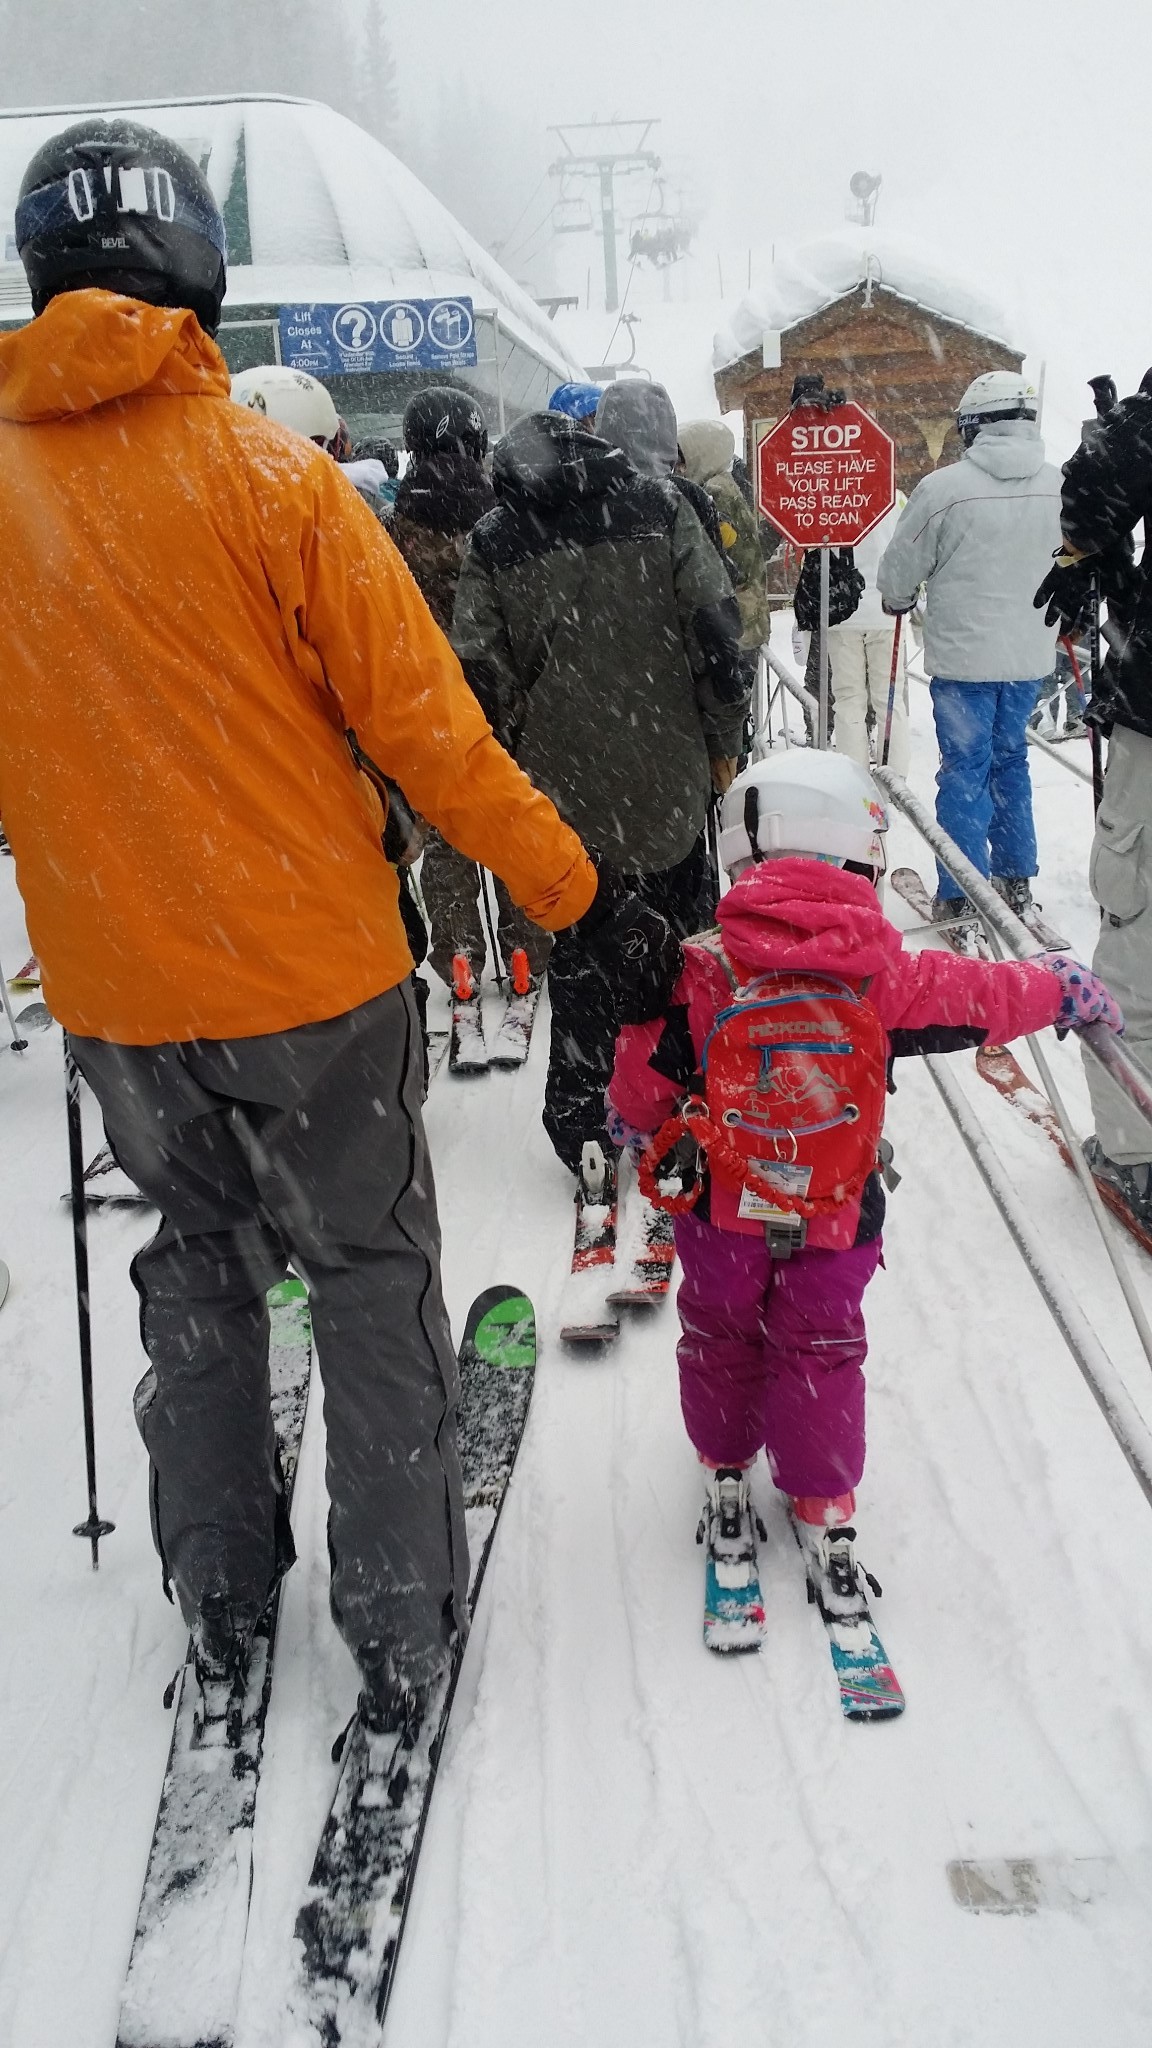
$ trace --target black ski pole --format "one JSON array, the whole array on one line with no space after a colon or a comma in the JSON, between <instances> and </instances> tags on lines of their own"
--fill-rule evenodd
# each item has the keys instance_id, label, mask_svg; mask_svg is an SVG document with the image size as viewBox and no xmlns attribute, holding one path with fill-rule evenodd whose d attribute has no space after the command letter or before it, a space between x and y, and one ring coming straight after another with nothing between
<instances>
[{"instance_id":1,"label":"black ski pole","mask_svg":"<svg viewBox=\"0 0 1152 2048\"><path fill-rule=\"evenodd\" d=\"M1096 705L1101 675L1101 622L1100 618L1101 598L1099 573L1093 571L1089 604L1089 636L1092 703ZM1102 801L1104 781L1103 744L1099 726L1093 721L1089 724L1094 814L1098 812Z\"/></svg>"},{"instance_id":2,"label":"black ski pole","mask_svg":"<svg viewBox=\"0 0 1152 2048\"><path fill-rule=\"evenodd\" d=\"M3 1009L11 1035L11 1051L22 1052L27 1049L28 1040L20 1036L10 1001L2 967L0 965L0 999L2 999Z\"/></svg>"},{"instance_id":3,"label":"black ski pole","mask_svg":"<svg viewBox=\"0 0 1152 2048\"><path fill-rule=\"evenodd\" d=\"M1100 375L1087 380L1093 396L1094 419L1083 424L1082 440L1089 449L1094 446L1118 400L1117 386L1111 375ZM1091 685L1094 705L1096 700L1102 671L1101 642L1101 589L1099 571L1092 575L1088 611ZM1101 734L1095 722L1090 722L1090 739L1094 812L1098 812L1102 800L1104 777L1103 748Z\"/></svg>"},{"instance_id":4,"label":"black ski pole","mask_svg":"<svg viewBox=\"0 0 1152 2048\"><path fill-rule=\"evenodd\" d=\"M112 1533L115 1525L99 1517L97 1495L86 1197L82 1129L79 1092L80 1074L65 1043L66 1098L79 1344L84 1421L89 1513L86 1521L74 1527L73 1534L90 1540L93 1570L99 1569L99 1537Z\"/></svg>"}]
</instances>

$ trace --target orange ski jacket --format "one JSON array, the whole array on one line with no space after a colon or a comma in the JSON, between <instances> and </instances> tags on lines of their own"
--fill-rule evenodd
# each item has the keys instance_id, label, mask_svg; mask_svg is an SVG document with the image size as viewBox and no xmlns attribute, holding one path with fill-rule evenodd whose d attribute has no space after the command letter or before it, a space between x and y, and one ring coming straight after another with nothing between
<instances>
[{"instance_id":1,"label":"orange ski jacket","mask_svg":"<svg viewBox=\"0 0 1152 2048\"><path fill-rule=\"evenodd\" d=\"M591 904L596 875L578 839L497 742L402 560L369 510L325 452L230 400L228 368L191 313L159 309L100 290L58 296L27 328L0 337L0 803L50 1010L72 1032L132 1044L267 1034L339 1014L399 983L412 968L397 905L397 874L385 861L345 730L454 846L495 870L532 919L550 931L572 924Z\"/></svg>"}]
</instances>

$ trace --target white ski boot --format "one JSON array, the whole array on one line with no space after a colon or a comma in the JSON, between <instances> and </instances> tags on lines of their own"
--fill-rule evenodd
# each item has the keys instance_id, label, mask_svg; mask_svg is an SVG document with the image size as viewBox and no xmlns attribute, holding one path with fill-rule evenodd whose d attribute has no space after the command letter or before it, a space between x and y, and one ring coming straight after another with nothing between
<instances>
[{"instance_id":1,"label":"white ski boot","mask_svg":"<svg viewBox=\"0 0 1152 2048\"><path fill-rule=\"evenodd\" d=\"M707 1497L697 1533L697 1542L706 1546L706 1573L704 1639L706 1646L719 1653L758 1651L764 1634L765 1618L758 1571L757 1537L766 1538L764 1526L750 1504L748 1468L722 1467L710 1473Z\"/></svg>"},{"instance_id":2,"label":"white ski boot","mask_svg":"<svg viewBox=\"0 0 1152 2048\"><path fill-rule=\"evenodd\" d=\"M858 1564L855 1554L856 1530L850 1523L825 1526L794 1519L793 1524L803 1556L808 1583L808 1599L817 1604L825 1621L851 1624L869 1621L868 1593L880 1597L881 1589L876 1579Z\"/></svg>"}]
</instances>

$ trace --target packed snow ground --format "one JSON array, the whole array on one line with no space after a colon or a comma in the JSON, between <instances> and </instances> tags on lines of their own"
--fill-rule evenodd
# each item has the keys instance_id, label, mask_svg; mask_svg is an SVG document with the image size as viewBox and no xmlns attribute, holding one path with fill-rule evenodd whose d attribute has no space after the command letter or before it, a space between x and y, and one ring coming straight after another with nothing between
<instances>
[{"instance_id":1,"label":"packed snow ground","mask_svg":"<svg viewBox=\"0 0 1152 2048\"><path fill-rule=\"evenodd\" d=\"M470 1648L424 1853L386 2038L396 2048L723 2048L732 2041L807 2048L1146 2048L1152 2004L1152 1583L1144 1569L1149 1513L918 1061L903 1063L889 1122L904 1180L890 1206L885 1268L870 1290L870 1462L859 1502L863 1557L886 1586L877 1617L909 1699L903 1720L854 1728L841 1720L823 1633L805 1601L797 1556L763 1467L755 1491L770 1528L762 1559L769 1634L760 1658L720 1663L700 1643L702 1568L694 1537L702 1485L677 1414L674 1308L629 1325L603 1359L563 1356L553 1334L570 1233L569 1187L538 1127L544 1031L526 1073L466 1083L441 1074L427 1107L444 1223L446 1296L457 1333L472 1294L497 1279L523 1284L538 1303L542 1348L532 1414ZM97 1214L91 1224L101 1510L116 1522L96 1576L70 1528L86 1512L59 1033L53 1029L19 1058L0 1048L5 1164L0 1251L12 1267L0 1372L0 2038L8 2048L110 2048L171 1728L160 1695L183 1655L184 1629L163 1600L147 1527L145 1462L129 1400L143 1363L127 1260L148 1227L135 1214ZM354 1702L356 1676L326 1614L322 1409L313 1401L293 1516L301 1561L287 1583L256 1837L256 1869L238 2048L290 2048L283 2015L293 1919L335 1778L328 1747ZM1150 1419L1152 1384L1075 1184L1050 1147L979 1081L966 1054L952 1063L1068 1280ZM1034 757L1046 910L1087 955L1096 923L1085 883L1091 792L1055 762ZM946 1871L954 1859L1041 1859L1055 1903L1026 1917L973 1916L953 1902ZM11 865L0 866L0 956L12 973L26 947ZM929 795L934 762L927 691L914 684L914 786ZM1075 1049L1052 1047L1082 1130L1088 1122ZM927 861L908 827L894 824L892 861Z\"/></svg>"}]
</instances>

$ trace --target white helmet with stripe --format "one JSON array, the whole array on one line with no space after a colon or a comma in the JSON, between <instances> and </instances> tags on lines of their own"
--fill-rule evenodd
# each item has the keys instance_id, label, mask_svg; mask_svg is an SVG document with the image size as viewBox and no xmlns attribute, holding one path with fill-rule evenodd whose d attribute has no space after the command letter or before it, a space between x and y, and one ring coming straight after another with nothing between
<instances>
[{"instance_id":1,"label":"white helmet with stripe","mask_svg":"<svg viewBox=\"0 0 1152 2048\"><path fill-rule=\"evenodd\" d=\"M883 836L888 828L888 816L877 787L865 769L842 754L808 748L783 749L747 769L730 784L720 806L719 857L728 873L744 863L792 854L818 856L842 867L848 860L882 874L885 863Z\"/></svg>"},{"instance_id":2,"label":"white helmet with stripe","mask_svg":"<svg viewBox=\"0 0 1152 2048\"><path fill-rule=\"evenodd\" d=\"M308 373L285 366L272 364L240 371L231 381L231 395L233 400L328 448L339 433L339 419L333 400L324 385Z\"/></svg>"}]
</instances>

